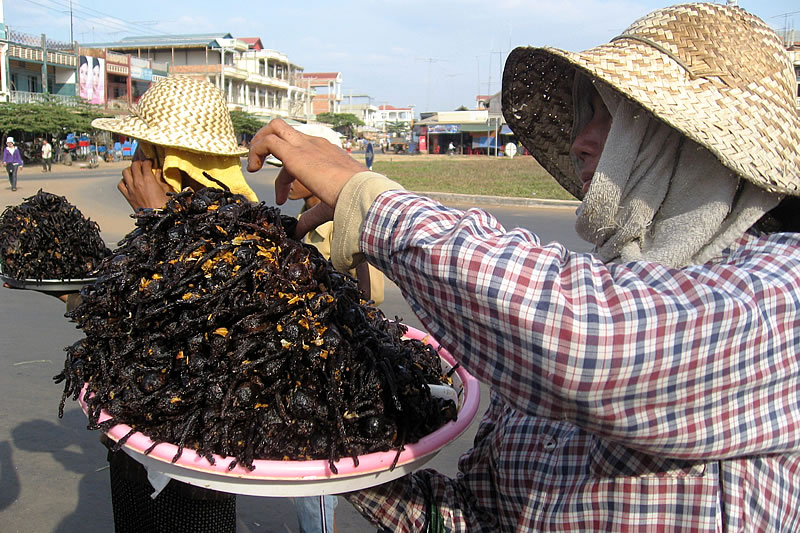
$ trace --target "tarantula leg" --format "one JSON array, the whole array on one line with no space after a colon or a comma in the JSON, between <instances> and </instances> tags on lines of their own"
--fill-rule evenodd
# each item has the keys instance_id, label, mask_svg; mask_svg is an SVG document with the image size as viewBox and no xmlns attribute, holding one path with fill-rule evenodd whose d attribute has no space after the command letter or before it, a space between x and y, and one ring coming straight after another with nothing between
<instances>
[{"instance_id":1,"label":"tarantula leg","mask_svg":"<svg viewBox=\"0 0 800 533\"><path fill-rule=\"evenodd\" d=\"M401 454L404 449L405 442L406 436L406 432L405 428L401 428L401 435L400 444L397 448L397 452L390 468L390 472L394 470Z\"/></svg>"},{"instance_id":2,"label":"tarantula leg","mask_svg":"<svg viewBox=\"0 0 800 533\"><path fill-rule=\"evenodd\" d=\"M184 426L178 446L177 452L171 461L175 464L182 454L187 436L188 436L190 431L194 426L198 419L200 415L200 410L198 409L193 412L187 421Z\"/></svg>"},{"instance_id":3,"label":"tarantula leg","mask_svg":"<svg viewBox=\"0 0 800 533\"><path fill-rule=\"evenodd\" d=\"M127 441L133 434L137 432L137 429L132 428L110 448L115 452L120 450L124 446Z\"/></svg>"}]
</instances>

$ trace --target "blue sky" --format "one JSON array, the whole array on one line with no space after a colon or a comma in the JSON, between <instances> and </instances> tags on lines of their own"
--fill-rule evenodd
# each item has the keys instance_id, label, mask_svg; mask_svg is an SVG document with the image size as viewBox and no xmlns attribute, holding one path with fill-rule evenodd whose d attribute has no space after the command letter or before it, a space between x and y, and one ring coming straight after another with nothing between
<instances>
[{"instance_id":1,"label":"blue sky","mask_svg":"<svg viewBox=\"0 0 800 533\"><path fill-rule=\"evenodd\" d=\"M112 41L131 35L228 32L237 37L260 37L265 46L289 55L290 60L304 67L306 71L339 71L343 74L344 94L370 94L373 104L414 105L417 113L427 110L452 110L461 105L473 108L476 94L489 94L499 90L503 64L509 51L517 46L554 46L570 50L582 50L609 40L637 18L672 1L597 0L419 0L259 1L226 2L202 0L139 0L132 2L72 0L72 35L80 42ZM70 40L70 0L2 0L5 23L18 31L64 41ZM800 3L796 0L739 0L739 6L759 16L775 29L795 29L800 36Z\"/></svg>"}]
</instances>

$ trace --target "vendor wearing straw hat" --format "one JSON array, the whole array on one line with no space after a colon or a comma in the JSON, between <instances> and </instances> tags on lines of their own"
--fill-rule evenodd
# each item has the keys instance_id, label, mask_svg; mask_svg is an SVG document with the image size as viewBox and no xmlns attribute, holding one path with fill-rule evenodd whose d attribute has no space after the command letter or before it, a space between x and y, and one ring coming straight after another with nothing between
<instances>
[{"instance_id":1,"label":"vendor wearing straw hat","mask_svg":"<svg viewBox=\"0 0 800 533\"><path fill-rule=\"evenodd\" d=\"M229 112L222 93L210 83L186 77L169 77L150 87L131 110L131 116L119 119L96 119L91 123L94 127L135 138L140 143L131 166L125 169L118 188L133 208L158 208L165 205L169 192L176 192L188 187L195 191L205 187L225 187L255 202L257 197L245 180L241 170L241 156L248 152L237 145ZM195 533L236 531L235 495L193 486L173 480L162 490L154 491L152 481L156 478L122 451L109 452L112 481L112 499L117 531L138 530L142 515L150 515L150 525L157 531L191 530ZM298 519L307 531L336 531L333 516L336 496L326 496L322 513L319 509L321 497L294 498Z\"/></svg>"},{"instance_id":2,"label":"vendor wearing straw hat","mask_svg":"<svg viewBox=\"0 0 800 533\"><path fill-rule=\"evenodd\" d=\"M118 188L134 209L164 207L168 198L167 193L180 191L187 187L196 190L207 186L226 187L252 201L258 200L242 174L240 157L247 152L237 145L230 116L221 91L208 82L185 77L170 77L152 85L131 110L131 116L118 119L94 119L93 127L138 139L138 148L131 166L125 169ZM233 533L236 529L236 496L180 482L150 473L123 451L108 451L115 526L116 532L139 531L146 524L145 529L155 531L192 531L196 533ZM68 309L79 301L79 295L67 296Z\"/></svg>"},{"instance_id":3,"label":"vendor wearing straw hat","mask_svg":"<svg viewBox=\"0 0 800 533\"><path fill-rule=\"evenodd\" d=\"M306 228L332 215L337 228L355 229L333 234L332 257L336 266L351 266L366 258L394 279L426 329L474 375L492 387L491 401L471 449L460 459L457 479L426 469L378 487L349 494L348 498L370 521L392 531L797 531L800 527L800 221L800 119L795 108L796 82L792 65L778 36L764 22L735 6L706 3L672 6L644 16L607 44L577 54L551 48L518 48L509 55L502 82L505 119L529 151L565 188L583 200L578 214L577 231L596 246L594 253L573 253L556 243L545 245L527 229L508 231L483 210L461 212L412 193L278 120L267 125L252 141L249 168L255 171L268 153L284 161L276 193L282 202L293 179L298 179L325 202L299 220Z\"/></svg>"},{"instance_id":4,"label":"vendor wearing straw hat","mask_svg":"<svg viewBox=\"0 0 800 533\"><path fill-rule=\"evenodd\" d=\"M142 207L162 207L166 202L168 192L177 192L187 187L197 190L206 186L219 187L224 183L232 192L242 194L252 201L257 201L256 195L245 181L241 171L241 156L248 152L238 146L229 112L221 91L208 82L186 77L171 77L160 81L149 88L132 108L129 116L115 119L99 118L92 122L93 127L131 137L139 141L139 147L131 166L123 171L123 178L117 187L134 209ZM155 174L156 180L149 179L145 172Z\"/></svg>"}]
</instances>

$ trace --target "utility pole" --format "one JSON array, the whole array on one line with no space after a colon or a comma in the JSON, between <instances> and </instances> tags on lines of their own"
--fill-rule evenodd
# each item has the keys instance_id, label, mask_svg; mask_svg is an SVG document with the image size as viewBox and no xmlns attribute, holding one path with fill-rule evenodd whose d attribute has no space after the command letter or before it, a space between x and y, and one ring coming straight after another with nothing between
<instances>
[{"instance_id":1,"label":"utility pole","mask_svg":"<svg viewBox=\"0 0 800 533\"><path fill-rule=\"evenodd\" d=\"M73 27L73 15L72 4L72 0L70 0L69 4L70 12L70 42L74 44Z\"/></svg>"},{"instance_id":2,"label":"utility pole","mask_svg":"<svg viewBox=\"0 0 800 533\"><path fill-rule=\"evenodd\" d=\"M800 14L800 11L796 11L792 12L788 12L771 17L774 18L784 17L783 37L784 45L787 46L790 44L789 39L789 27L788 20L790 15Z\"/></svg>"},{"instance_id":3,"label":"utility pole","mask_svg":"<svg viewBox=\"0 0 800 533\"><path fill-rule=\"evenodd\" d=\"M447 60L428 57L429 58L415 58L418 60L422 60L428 63L427 75L426 84L426 111L430 111L429 107L430 91L431 66L433 62L447 62Z\"/></svg>"}]
</instances>

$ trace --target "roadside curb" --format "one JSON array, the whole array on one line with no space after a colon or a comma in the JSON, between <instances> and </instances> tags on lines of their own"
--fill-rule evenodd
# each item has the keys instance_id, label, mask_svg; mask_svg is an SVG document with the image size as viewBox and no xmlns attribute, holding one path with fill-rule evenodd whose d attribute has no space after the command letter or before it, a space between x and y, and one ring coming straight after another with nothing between
<instances>
[{"instance_id":1,"label":"roadside curb","mask_svg":"<svg viewBox=\"0 0 800 533\"><path fill-rule=\"evenodd\" d=\"M574 209L580 205L580 201L574 200L564 200L508 197L473 195L453 193L429 192L414 191L421 195L431 198L442 203L504 206L513 207L533 207L540 208L547 207L551 208Z\"/></svg>"}]
</instances>

